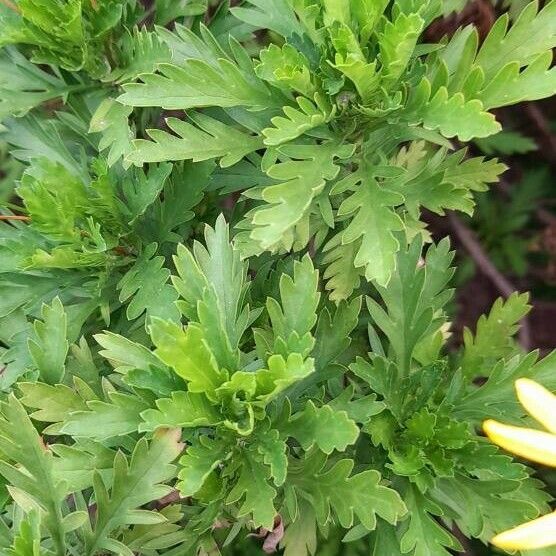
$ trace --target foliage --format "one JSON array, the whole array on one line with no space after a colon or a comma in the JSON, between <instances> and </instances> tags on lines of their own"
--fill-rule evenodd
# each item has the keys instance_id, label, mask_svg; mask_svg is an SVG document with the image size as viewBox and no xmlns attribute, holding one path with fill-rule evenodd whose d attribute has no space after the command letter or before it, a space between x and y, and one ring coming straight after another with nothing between
<instances>
[{"instance_id":1,"label":"foliage","mask_svg":"<svg viewBox=\"0 0 556 556\"><path fill-rule=\"evenodd\" d=\"M447 348L453 255L447 240L431 243L422 212L473 214L477 195L496 183L506 168L489 154L509 149L493 110L519 102L549 97L556 92L556 70L550 67L556 40L556 2L532 3L500 18L480 45L477 29L467 27L433 45L424 34L433 19L459 6L445 1L249 0L230 8L227 3L154 1L147 9L137 0L4 0L0 5L1 198L0 241L0 555L195 555L243 553L246 532L290 556L353 553L444 556L461 547L452 530L487 543L493 534L546 511L549 498L530 470L487 443L477 427L488 415L519 424L524 416L511 391L515 378L530 377L556 390L555 357L522 352L513 338L528 307L525 295L497 302L455 353ZM506 228L510 236L524 219L523 198L514 200ZM463 142L473 141L487 156L473 156ZM12 156L4 165L4 143ZM523 137L516 148L532 147Z\"/></svg>"}]
</instances>

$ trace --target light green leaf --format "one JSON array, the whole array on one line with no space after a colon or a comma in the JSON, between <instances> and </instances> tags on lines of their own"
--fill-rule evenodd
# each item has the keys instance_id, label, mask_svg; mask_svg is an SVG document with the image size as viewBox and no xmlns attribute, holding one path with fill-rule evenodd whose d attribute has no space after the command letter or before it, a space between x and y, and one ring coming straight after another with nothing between
<instances>
[{"instance_id":1,"label":"light green leaf","mask_svg":"<svg viewBox=\"0 0 556 556\"><path fill-rule=\"evenodd\" d=\"M101 549L111 545L110 535L119 527L126 524L145 523L144 511L137 515L136 509L168 494L172 488L163 484L174 476L175 467L172 463L184 448L180 441L180 429L158 431L149 445L144 437L137 443L129 461L125 457L122 452L118 452L114 461L114 476L110 492L100 475L96 475L94 483L95 498L97 505L96 519L93 530L87 533L85 540L85 556L93 556Z\"/></svg>"},{"instance_id":2,"label":"light green leaf","mask_svg":"<svg viewBox=\"0 0 556 556\"><path fill-rule=\"evenodd\" d=\"M256 396L265 405L288 387L298 382L309 375L314 372L314 367L313 360L309 358L305 360L299 353L290 353L286 360L282 355L272 355L267 362L268 369L263 369L256 371L255 375L256 385Z\"/></svg>"},{"instance_id":3,"label":"light green leaf","mask_svg":"<svg viewBox=\"0 0 556 556\"><path fill-rule=\"evenodd\" d=\"M196 126L176 118L168 118L165 123L178 137L162 130L152 129L146 131L152 141L138 139L133 142L133 151L127 156L127 160L135 164L140 165L146 162L156 162L170 160L192 160L196 162L220 157L220 166L224 168L234 165L244 157L254 151L262 147L261 137L250 135L203 114L192 112L189 116Z\"/></svg>"},{"instance_id":4,"label":"light green leaf","mask_svg":"<svg viewBox=\"0 0 556 556\"><path fill-rule=\"evenodd\" d=\"M222 416L219 413L216 408L204 394L200 394L189 392L177 391L179 392L173 392L171 398L163 398L156 400L157 409L147 409L140 414L144 422L139 426L139 430L144 431L154 430L160 427L165 427L170 428L181 427L190 428L212 426L219 424L222 420Z\"/></svg>"},{"instance_id":5,"label":"light green leaf","mask_svg":"<svg viewBox=\"0 0 556 556\"><path fill-rule=\"evenodd\" d=\"M119 83L126 81L131 81L143 74L152 73L157 69L160 64L170 62L172 57L171 51L156 32L149 31L145 28L138 29L137 27L133 29L133 34L129 33L123 35L121 48L121 52L118 67L113 69L103 80L106 81L115 81Z\"/></svg>"},{"instance_id":6,"label":"light green leaf","mask_svg":"<svg viewBox=\"0 0 556 556\"><path fill-rule=\"evenodd\" d=\"M138 430L138 428L142 421L140 414L150 406L138 397L113 391L109 396L110 402L95 400L87 402L88 410L70 413L66 418L59 432L74 436L102 440L116 436L121 436Z\"/></svg>"},{"instance_id":7,"label":"light green leaf","mask_svg":"<svg viewBox=\"0 0 556 556\"><path fill-rule=\"evenodd\" d=\"M28 341L29 351L42 379L49 384L53 384L61 382L65 372L65 362L69 346L67 338L67 317L60 300L57 296L50 305L44 304L42 308L42 320L36 320L34 324L34 334Z\"/></svg>"},{"instance_id":8,"label":"light green leaf","mask_svg":"<svg viewBox=\"0 0 556 556\"><path fill-rule=\"evenodd\" d=\"M163 266L165 259L161 256L153 256L157 251L157 244L152 243L146 247L141 255L123 277L118 284L120 291L119 296L120 302L129 302L126 311L127 319L132 320L137 319L146 312L146 316L150 319L162 317L174 321L179 321L179 312L175 304L178 298L178 294L172 286L167 283L171 272Z\"/></svg>"},{"instance_id":9,"label":"light green leaf","mask_svg":"<svg viewBox=\"0 0 556 556\"><path fill-rule=\"evenodd\" d=\"M408 14L400 13L393 22L387 21L382 32L378 37L378 43L380 48L381 64L381 73L383 81L388 85L395 83L400 77L406 68L415 48L417 41L425 23L423 19L416 13Z\"/></svg>"},{"instance_id":10,"label":"light green leaf","mask_svg":"<svg viewBox=\"0 0 556 556\"><path fill-rule=\"evenodd\" d=\"M267 466L258 459L258 455L253 454L247 450L243 450L239 459L241 463L238 480L227 496L226 503L230 504L242 501L237 516L250 516L256 526L264 527L267 529L272 530L276 513L273 502L277 492L269 483L270 472Z\"/></svg>"},{"instance_id":11,"label":"light green leaf","mask_svg":"<svg viewBox=\"0 0 556 556\"><path fill-rule=\"evenodd\" d=\"M221 463L230 457L231 453L231 446L227 445L226 438L218 438L214 439L205 435L201 435L189 446L179 462L181 469L179 473L179 479L178 488L183 496L192 496L196 494L203 485L210 473Z\"/></svg>"},{"instance_id":12,"label":"light green leaf","mask_svg":"<svg viewBox=\"0 0 556 556\"><path fill-rule=\"evenodd\" d=\"M293 228L303 217L314 199L323 189L327 181L336 177L340 169L334 162L335 158L346 159L353 153L353 147L349 145L338 146L332 143L324 143L320 145L283 145L279 151L292 159L275 164L266 171L269 176L282 182L265 188L260 196L267 203L256 208L249 216L254 228L251 232L251 238L258 242L263 250L274 249L283 239L285 234Z\"/></svg>"},{"instance_id":13,"label":"light green leaf","mask_svg":"<svg viewBox=\"0 0 556 556\"><path fill-rule=\"evenodd\" d=\"M369 40L382 15L388 4L388 0L351 0L350 5L351 11L359 26L359 30L360 42L364 47Z\"/></svg>"},{"instance_id":14,"label":"light green leaf","mask_svg":"<svg viewBox=\"0 0 556 556\"><path fill-rule=\"evenodd\" d=\"M404 228L402 220L395 211L395 207L403 202L403 197L397 193L381 187L373 178L361 182L352 195L343 201L338 211L339 216L353 215L351 222L341 234L341 244L351 244L361 238L361 244L355 257L354 264L356 268L365 267L365 275L368 280L374 280L381 285L387 284L395 268L395 257L400 245L394 234Z\"/></svg>"},{"instance_id":15,"label":"light green leaf","mask_svg":"<svg viewBox=\"0 0 556 556\"><path fill-rule=\"evenodd\" d=\"M262 130L262 134L265 136L264 143L269 146L275 146L292 140L302 135L306 132L330 121L335 116L335 108L328 106L326 100L317 94L314 103L304 97L300 96L296 99L299 109L294 108L290 106L284 106L283 111L286 117L276 116L271 119L273 126Z\"/></svg>"},{"instance_id":16,"label":"light green leaf","mask_svg":"<svg viewBox=\"0 0 556 556\"><path fill-rule=\"evenodd\" d=\"M275 340L274 351L286 357L292 352L308 356L314 344L311 332L317 320L317 309L320 297L318 290L319 273L313 266L311 258L307 255L300 261L295 261L293 268L293 277L287 274L282 274L279 285L281 304L272 298L267 298L267 310L271 320Z\"/></svg>"},{"instance_id":17,"label":"light green leaf","mask_svg":"<svg viewBox=\"0 0 556 556\"><path fill-rule=\"evenodd\" d=\"M349 418L346 412L334 410L328 404L317 408L312 401L308 401L303 411L293 416L286 428L287 435L294 437L306 451L310 449L315 445L326 454L331 454L334 450L345 451L347 446L355 443L359 435L359 429L353 420Z\"/></svg>"},{"instance_id":18,"label":"light green leaf","mask_svg":"<svg viewBox=\"0 0 556 556\"><path fill-rule=\"evenodd\" d=\"M334 62L330 62L333 67L342 73L352 81L360 96L363 104L371 104L373 97L380 85L380 77L376 68L377 64L375 60L369 64L360 46L354 33L347 24L334 25L329 30L333 46L335 51Z\"/></svg>"},{"instance_id":19,"label":"light green leaf","mask_svg":"<svg viewBox=\"0 0 556 556\"><path fill-rule=\"evenodd\" d=\"M50 536L57 555L63 556L66 552L65 536L62 521L62 505L67 495L67 484L55 476L53 455L35 429L20 402L11 394L6 402L2 404L0 422L0 474L7 480L7 484L27 498L32 507L43 510L43 523ZM17 462L17 467L12 464L7 462Z\"/></svg>"},{"instance_id":20,"label":"light green leaf","mask_svg":"<svg viewBox=\"0 0 556 556\"><path fill-rule=\"evenodd\" d=\"M215 391L228 377L227 372L219 369L216 360L208 347L201 328L196 324L191 323L185 329L180 325L157 318L152 320L149 330L153 341L156 347L155 354L166 364L173 368L177 374L186 380L190 392L207 394L211 399L215 399Z\"/></svg>"},{"instance_id":21,"label":"light green leaf","mask_svg":"<svg viewBox=\"0 0 556 556\"><path fill-rule=\"evenodd\" d=\"M461 367L465 375L471 379L481 376L488 376L494 365L501 359L511 357L516 351L516 345L513 339L519 328L519 323L527 314L531 308L528 294L520 294L516 292L505 301L500 298L493 305L488 316L483 315L479 318L475 335L466 327L464 331L464 347L461 362Z\"/></svg>"},{"instance_id":22,"label":"light green leaf","mask_svg":"<svg viewBox=\"0 0 556 556\"><path fill-rule=\"evenodd\" d=\"M256 73L259 77L275 86L283 89L287 91L292 89L311 99L315 93L316 89L312 82L311 73L309 63L304 54L291 45L286 43L282 47L272 44L259 52L260 61L255 68Z\"/></svg>"},{"instance_id":23,"label":"light green leaf","mask_svg":"<svg viewBox=\"0 0 556 556\"><path fill-rule=\"evenodd\" d=\"M433 130L438 130L445 136L449 138L457 136L460 140L465 141L475 138L481 138L498 133L502 128L493 115L486 111L481 101L476 99L468 100L460 93L456 93L450 96L446 88L442 86L423 108L420 118L425 128Z\"/></svg>"},{"instance_id":24,"label":"light green leaf","mask_svg":"<svg viewBox=\"0 0 556 556\"><path fill-rule=\"evenodd\" d=\"M89 133L102 133L98 148L100 152L109 149L106 158L108 165L112 166L121 158L126 156L132 149L132 141L134 134L129 124L129 117L132 112L132 108L125 106L110 98L103 100L94 113L91 119L89 127ZM124 168L130 165L123 160Z\"/></svg>"},{"instance_id":25,"label":"light green leaf","mask_svg":"<svg viewBox=\"0 0 556 556\"><path fill-rule=\"evenodd\" d=\"M140 76L142 83L133 83L124 85L124 93L118 98L119 102L128 106L157 106L169 110L213 106L227 107L242 106L257 108L266 107L273 104L272 96L266 86L252 75L243 73L234 63L226 59L219 59L216 65L211 65L201 60L189 59L179 66L171 64L161 64L157 74L147 74Z\"/></svg>"},{"instance_id":26,"label":"light green leaf","mask_svg":"<svg viewBox=\"0 0 556 556\"><path fill-rule=\"evenodd\" d=\"M239 345L246 328L258 313L250 310L244 300L249 286L246 279L247 267L241 260L239 251L230 240L229 229L224 219L222 215L217 219L214 229L206 226L204 231L205 247L200 243L195 241L191 250L179 245L174 261L179 276L173 277L173 283L182 299L179 303L180 309L189 320L197 323L201 326L206 342L220 366L232 371L239 366Z\"/></svg>"}]
</instances>

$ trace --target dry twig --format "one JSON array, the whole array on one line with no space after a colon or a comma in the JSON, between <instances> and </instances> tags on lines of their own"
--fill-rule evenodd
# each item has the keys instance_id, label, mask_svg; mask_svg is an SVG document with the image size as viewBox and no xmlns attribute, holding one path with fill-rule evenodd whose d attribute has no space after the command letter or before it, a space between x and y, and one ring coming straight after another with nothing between
<instances>
[{"instance_id":1,"label":"dry twig","mask_svg":"<svg viewBox=\"0 0 556 556\"><path fill-rule=\"evenodd\" d=\"M449 217L450 224L457 238L476 264L480 272L488 278L497 289L503 297L507 298L518 290L494 265L473 233L453 212ZM520 345L525 349L529 349L531 342L531 334L528 320L524 319L520 328L519 339Z\"/></svg>"}]
</instances>

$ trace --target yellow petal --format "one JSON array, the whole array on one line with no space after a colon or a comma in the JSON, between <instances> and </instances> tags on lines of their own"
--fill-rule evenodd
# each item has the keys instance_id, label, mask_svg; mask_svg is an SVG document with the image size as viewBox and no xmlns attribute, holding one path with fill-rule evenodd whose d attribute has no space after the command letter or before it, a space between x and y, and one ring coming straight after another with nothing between
<instances>
[{"instance_id":1,"label":"yellow petal","mask_svg":"<svg viewBox=\"0 0 556 556\"><path fill-rule=\"evenodd\" d=\"M493 420L486 420L483 426L485 432L492 441L507 450L526 459L536 462L551 466L556 467L556 435L545 432L532 429L516 427L502 424Z\"/></svg>"},{"instance_id":2,"label":"yellow petal","mask_svg":"<svg viewBox=\"0 0 556 556\"><path fill-rule=\"evenodd\" d=\"M548 430L553 433L556 433L556 396L538 383L529 379L523 378L518 380L515 384L519 400L528 413L533 417Z\"/></svg>"},{"instance_id":3,"label":"yellow petal","mask_svg":"<svg viewBox=\"0 0 556 556\"><path fill-rule=\"evenodd\" d=\"M505 550L525 550L541 548L556 545L556 512L544 516L497 535L491 542L496 546Z\"/></svg>"}]
</instances>

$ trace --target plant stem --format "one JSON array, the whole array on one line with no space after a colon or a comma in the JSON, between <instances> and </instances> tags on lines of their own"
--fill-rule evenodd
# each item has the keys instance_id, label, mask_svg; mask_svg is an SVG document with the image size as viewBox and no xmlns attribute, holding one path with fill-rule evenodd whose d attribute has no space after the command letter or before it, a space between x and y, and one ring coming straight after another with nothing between
<instances>
[{"instance_id":1,"label":"plant stem","mask_svg":"<svg viewBox=\"0 0 556 556\"><path fill-rule=\"evenodd\" d=\"M11 220L24 221L31 221L30 217L21 215L0 215L0 221L7 221Z\"/></svg>"},{"instance_id":2,"label":"plant stem","mask_svg":"<svg viewBox=\"0 0 556 556\"><path fill-rule=\"evenodd\" d=\"M460 242L467 251L479 269L495 286L503 297L507 298L518 290L494 265L473 233L455 214L451 213L449 217L450 224ZM528 321L524 318L519 335L519 342L524 349L529 349L531 342L531 336Z\"/></svg>"}]
</instances>

